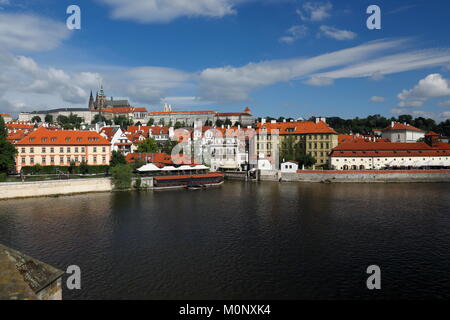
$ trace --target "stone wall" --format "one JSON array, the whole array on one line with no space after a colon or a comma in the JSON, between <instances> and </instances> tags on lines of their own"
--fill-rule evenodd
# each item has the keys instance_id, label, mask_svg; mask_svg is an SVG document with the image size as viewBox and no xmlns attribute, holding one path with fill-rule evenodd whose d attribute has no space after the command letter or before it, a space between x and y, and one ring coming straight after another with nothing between
<instances>
[{"instance_id":1,"label":"stone wall","mask_svg":"<svg viewBox=\"0 0 450 320\"><path fill-rule=\"evenodd\" d=\"M103 192L112 191L113 187L110 178L93 178L91 179L82 179L60 180L33 182L0 183L0 200L5 199L31 197L74 194L78 193Z\"/></svg>"},{"instance_id":2,"label":"stone wall","mask_svg":"<svg viewBox=\"0 0 450 320\"><path fill-rule=\"evenodd\" d=\"M343 171L322 171L300 171L296 173L285 173L281 174L282 181L317 182L355 182L362 183L385 182L450 182L450 170L426 170L422 171L353 171L349 172ZM278 181L277 179L273 179L270 181Z\"/></svg>"}]
</instances>

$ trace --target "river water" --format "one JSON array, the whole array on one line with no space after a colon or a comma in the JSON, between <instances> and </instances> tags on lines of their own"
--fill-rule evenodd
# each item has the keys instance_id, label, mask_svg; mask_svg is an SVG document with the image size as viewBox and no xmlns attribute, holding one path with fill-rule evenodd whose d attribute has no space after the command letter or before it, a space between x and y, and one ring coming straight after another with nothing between
<instances>
[{"instance_id":1,"label":"river water","mask_svg":"<svg viewBox=\"0 0 450 320\"><path fill-rule=\"evenodd\" d=\"M48 198L0 201L0 242L64 270L70 265L79 265L82 272L82 288L78 291L63 290L64 299L329 299L450 298L450 184L324 184L227 182L222 187L199 191L129 192L104 193ZM366 286L366 267L376 264L381 268L381 291L369 291Z\"/></svg>"}]
</instances>

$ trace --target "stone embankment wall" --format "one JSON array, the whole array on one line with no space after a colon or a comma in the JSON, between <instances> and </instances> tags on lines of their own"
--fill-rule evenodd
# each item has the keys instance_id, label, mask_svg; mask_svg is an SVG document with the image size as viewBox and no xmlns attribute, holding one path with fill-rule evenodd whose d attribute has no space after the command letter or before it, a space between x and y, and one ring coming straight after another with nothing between
<instances>
[{"instance_id":1,"label":"stone embankment wall","mask_svg":"<svg viewBox=\"0 0 450 320\"><path fill-rule=\"evenodd\" d=\"M110 178L93 178L91 179L81 179L61 180L30 182L26 182L0 183L0 200L6 199L30 197L61 195L94 192L103 192L112 191L113 187Z\"/></svg>"},{"instance_id":2,"label":"stone embankment wall","mask_svg":"<svg viewBox=\"0 0 450 320\"><path fill-rule=\"evenodd\" d=\"M316 182L355 182L364 183L383 182L387 183L396 182L450 182L450 170L411 170L409 171L300 171L296 173L285 173L269 176L273 178L265 180L274 181L283 181Z\"/></svg>"}]
</instances>

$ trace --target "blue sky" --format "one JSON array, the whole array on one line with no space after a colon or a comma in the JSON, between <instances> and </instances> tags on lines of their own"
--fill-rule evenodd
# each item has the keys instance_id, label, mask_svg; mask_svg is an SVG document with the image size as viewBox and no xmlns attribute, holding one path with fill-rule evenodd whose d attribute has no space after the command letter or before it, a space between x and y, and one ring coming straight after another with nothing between
<instances>
[{"instance_id":1,"label":"blue sky","mask_svg":"<svg viewBox=\"0 0 450 320\"><path fill-rule=\"evenodd\" d=\"M450 3L444 0L418 1L380 1L349 0L329 1L274 0L92 0L0 0L0 112L16 113L23 111L64 107L86 107L90 89L95 91L102 82L108 95L130 99L135 106L145 106L149 111L161 110L163 103L170 102L176 110L197 110L240 111L249 105L256 116L308 117L313 115L351 117L380 113L386 116L409 114L442 120L450 117L450 39L447 34L450 29ZM375 3L382 9L382 30L368 30L366 8ZM66 7L76 3L81 9L81 30L67 30L65 23L67 16Z\"/></svg>"}]
</instances>

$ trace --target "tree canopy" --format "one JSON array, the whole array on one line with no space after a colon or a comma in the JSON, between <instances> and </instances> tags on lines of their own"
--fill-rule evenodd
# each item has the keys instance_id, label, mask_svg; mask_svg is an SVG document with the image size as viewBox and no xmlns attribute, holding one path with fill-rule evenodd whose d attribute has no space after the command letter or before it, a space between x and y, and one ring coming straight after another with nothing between
<instances>
[{"instance_id":1,"label":"tree canopy","mask_svg":"<svg viewBox=\"0 0 450 320\"><path fill-rule=\"evenodd\" d=\"M7 129L3 117L0 116L0 173L8 173L8 171L13 170L15 166L15 156L17 151L14 145L7 141Z\"/></svg>"},{"instance_id":2,"label":"tree canopy","mask_svg":"<svg viewBox=\"0 0 450 320\"><path fill-rule=\"evenodd\" d=\"M140 153L153 153L158 152L160 148L159 145L156 140L150 137L138 144L137 152Z\"/></svg>"}]
</instances>

